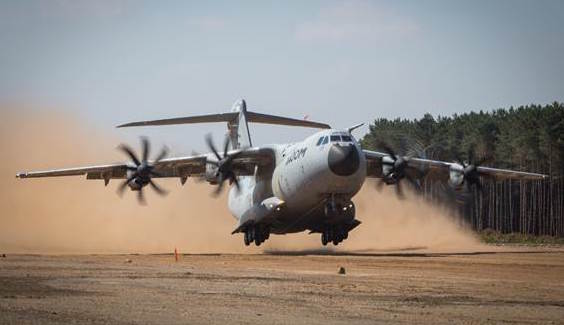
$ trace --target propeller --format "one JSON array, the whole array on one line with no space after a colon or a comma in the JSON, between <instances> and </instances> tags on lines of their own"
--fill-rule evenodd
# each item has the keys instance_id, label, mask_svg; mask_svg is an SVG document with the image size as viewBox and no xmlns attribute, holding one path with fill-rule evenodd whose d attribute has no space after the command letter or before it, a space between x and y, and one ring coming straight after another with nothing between
<instances>
[{"instance_id":1,"label":"propeller","mask_svg":"<svg viewBox=\"0 0 564 325\"><path fill-rule=\"evenodd\" d=\"M216 175L218 182L218 186L214 192L214 196L219 195L223 189L224 183L225 181L229 181L230 184L235 184L237 190L240 190L240 186L235 173L233 169L233 160L239 156L243 151L239 151L232 154L228 154L230 140L228 136L225 137L223 152L223 156L218 152L213 142L211 135L208 134L206 137L206 142L209 148L213 153L217 159L217 161L211 160L207 160L206 163L214 166L217 168Z\"/></svg>"},{"instance_id":2,"label":"propeller","mask_svg":"<svg viewBox=\"0 0 564 325\"><path fill-rule=\"evenodd\" d=\"M168 153L168 149L164 146L154 161L150 162L148 159L150 151L150 143L146 137L141 137L142 151L141 161L129 146L125 144L120 144L117 149L124 152L132 161L135 166L126 166L127 170L130 171L126 180L119 185L118 189L118 193L121 197L127 186L129 186L132 190L137 191L137 198L140 204L146 204L143 188L144 186L149 185L161 196L168 194L168 192L156 184L151 178L162 176L154 170L154 165L166 157Z\"/></svg>"},{"instance_id":3,"label":"propeller","mask_svg":"<svg viewBox=\"0 0 564 325\"><path fill-rule=\"evenodd\" d=\"M455 158L457 163L462 166L463 180L467 184L468 188L475 186L478 191L481 192L483 188L482 184L480 180L480 174L477 168L486 162L490 160L491 157L485 156L478 160L476 160L475 155L475 151L474 146L470 146L467 155L468 161L466 162L462 160L459 153L456 153Z\"/></svg>"},{"instance_id":4,"label":"propeller","mask_svg":"<svg viewBox=\"0 0 564 325\"><path fill-rule=\"evenodd\" d=\"M425 172L418 169L415 170L417 174L415 177L410 173L406 173L406 170L410 157L398 156L392 148L384 142L380 142L379 145L389 156L389 160L383 159L382 164L388 166L388 170L382 176L377 184L378 190L381 190L384 184L396 184L396 194L401 199L405 198L404 192L401 183L401 179L406 179L418 192L421 188L419 181L425 176Z\"/></svg>"}]
</instances>

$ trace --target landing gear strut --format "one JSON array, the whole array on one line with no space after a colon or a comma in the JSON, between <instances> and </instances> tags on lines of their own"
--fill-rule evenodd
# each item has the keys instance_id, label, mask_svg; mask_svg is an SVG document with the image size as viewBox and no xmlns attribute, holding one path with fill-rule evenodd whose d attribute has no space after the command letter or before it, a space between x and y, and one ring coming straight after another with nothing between
<instances>
[{"instance_id":1,"label":"landing gear strut","mask_svg":"<svg viewBox=\"0 0 564 325\"><path fill-rule=\"evenodd\" d=\"M341 227L332 227L324 230L321 235L321 239L322 243L324 246L331 242L335 245L337 245L344 240L348 238L348 234L349 230L346 230Z\"/></svg>"},{"instance_id":2,"label":"landing gear strut","mask_svg":"<svg viewBox=\"0 0 564 325\"><path fill-rule=\"evenodd\" d=\"M253 242L254 242L256 246L260 246L264 241L268 239L270 235L270 231L269 227L265 226L257 225L253 225L246 228L244 234L244 242L247 247Z\"/></svg>"}]
</instances>

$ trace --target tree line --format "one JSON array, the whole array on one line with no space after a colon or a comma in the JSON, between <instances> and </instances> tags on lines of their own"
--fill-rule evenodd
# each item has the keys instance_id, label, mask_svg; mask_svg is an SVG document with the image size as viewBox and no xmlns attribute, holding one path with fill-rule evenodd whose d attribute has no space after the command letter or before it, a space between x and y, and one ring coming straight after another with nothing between
<instances>
[{"instance_id":1,"label":"tree line","mask_svg":"<svg viewBox=\"0 0 564 325\"><path fill-rule=\"evenodd\" d=\"M455 191L447 185L445 178L423 177L421 181L421 193L427 198L451 205L458 215L477 230L492 229L501 232L516 232L539 235L564 236L564 107L562 103L555 102L548 105L530 105L511 108L434 117L429 113L418 119L376 119L370 126L369 132L361 141L363 148L381 151L384 143L403 155L423 157L448 161L481 161L486 166L542 173L548 175L547 179L538 181L502 180L481 177L482 190L473 187L464 191Z\"/></svg>"}]
</instances>

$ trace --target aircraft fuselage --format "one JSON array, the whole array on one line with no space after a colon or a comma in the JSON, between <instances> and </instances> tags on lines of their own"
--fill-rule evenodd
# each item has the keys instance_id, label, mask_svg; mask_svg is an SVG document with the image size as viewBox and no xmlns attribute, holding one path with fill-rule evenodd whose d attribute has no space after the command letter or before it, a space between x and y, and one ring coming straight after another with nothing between
<instances>
[{"instance_id":1,"label":"aircraft fuselage","mask_svg":"<svg viewBox=\"0 0 564 325\"><path fill-rule=\"evenodd\" d=\"M262 173L258 170L254 176L244 176L240 178L241 187L239 191L235 188L231 189L229 195L229 210L241 222L246 222L245 214L268 198L274 197L284 201L280 208L264 215L269 220L262 220L263 215L256 217L255 222L268 224L272 233L281 234L308 230L320 232L328 225L351 221L354 217L354 206L351 199L361 188L366 176L366 160L359 145L349 132L331 129L318 132L302 141L290 144L267 146L273 150L276 163L273 171Z\"/></svg>"}]
</instances>

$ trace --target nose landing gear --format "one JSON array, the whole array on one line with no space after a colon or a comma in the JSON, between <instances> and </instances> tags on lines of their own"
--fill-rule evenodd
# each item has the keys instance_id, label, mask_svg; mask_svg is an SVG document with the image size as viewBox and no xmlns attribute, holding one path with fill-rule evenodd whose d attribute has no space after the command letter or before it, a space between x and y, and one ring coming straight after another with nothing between
<instances>
[{"instance_id":1,"label":"nose landing gear","mask_svg":"<svg viewBox=\"0 0 564 325\"><path fill-rule=\"evenodd\" d=\"M334 196L325 204L324 212L325 214L325 224L323 228L317 231L321 232L321 241L324 246L331 242L335 245L337 245L344 240L348 238L348 233L360 224L360 221L355 219L355 207L353 202L349 200L339 199Z\"/></svg>"},{"instance_id":2,"label":"nose landing gear","mask_svg":"<svg viewBox=\"0 0 564 325\"><path fill-rule=\"evenodd\" d=\"M244 242L246 246L249 246L253 241L257 247L259 246L270 237L270 230L268 226L255 225L251 225L245 230L244 235Z\"/></svg>"},{"instance_id":3,"label":"nose landing gear","mask_svg":"<svg viewBox=\"0 0 564 325\"><path fill-rule=\"evenodd\" d=\"M335 245L337 245L344 240L348 238L348 234L349 230L342 227L336 227L328 228L323 231L321 235L321 240L323 245L325 246L330 242L331 242Z\"/></svg>"}]
</instances>

